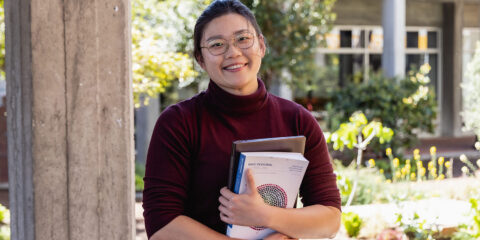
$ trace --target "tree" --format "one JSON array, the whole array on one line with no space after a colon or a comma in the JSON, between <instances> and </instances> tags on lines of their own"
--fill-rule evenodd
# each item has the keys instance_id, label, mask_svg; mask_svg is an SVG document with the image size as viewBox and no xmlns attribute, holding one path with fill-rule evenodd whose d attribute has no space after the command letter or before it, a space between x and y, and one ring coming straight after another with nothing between
<instances>
[{"instance_id":1,"label":"tree","mask_svg":"<svg viewBox=\"0 0 480 240\"><path fill-rule=\"evenodd\" d=\"M134 97L136 106L140 106L140 96L145 96L145 100L156 96L178 82L180 87L188 85L201 74L194 69L194 61L191 54L193 47L192 39L194 23L201 12L212 1L208 0L186 0L182 1L164 0L133 0L132 5L132 27L133 79ZM278 78L294 87L305 89L310 88L317 73L314 58L316 49L323 42L323 37L331 28L335 15L332 11L335 0L304 0L298 1L284 0L243 0L245 4L252 9L263 32L268 42L269 50L263 61L261 73L268 87L273 78ZM286 71L291 74L292 78L282 77L281 73Z\"/></svg>"},{"instance_id":2,"label":"tree","mask_svg":"<svg viewBox=\"0 0 480 240\"><path fill-rule=\"evenodd\" d=\"M268 47L268 51L263 61L261 70L262 78L269 87L273 79L277 78L288 84L292 87L297 87L303 90L309 90L313 82L318 73L316 70L315 57L316 50L324 41L324 35L330 31L336 16L332 11L335 0L299 0L295 1L291 0L242 0L252 10L256 17L259 25L267 41ZM285 69L291 77L284 75Z\"/></svg>"},{"instance_id":3,"label":"tree","mask_svg":"<svg viewBox=\"0 0 480 240\"><path fill-rule=\"evenodd\" d=\"M363 113L360 111L352 114L349 118L348 122L342 123L336 131L332 133L325 132L325 136L327 143L333 142L333 146L334 150L343 150L345 146L350 149L357 148L356 173L356 177L354 181L353 187L349 195L346 206L350 206L353 200L358 182L358 177L364 151L373 138L377 137L381 144L388 142L390 142L394 133L392 129L384 126L381 122L374 120L369 122Z\"/></svg>"},{"instance_id":4,"label":"tree","mask_svg":"<svg viewBox=\"0 0 480 240\"><path fill-rule=\"evenodd\" d=\"M430 65L424 64L417 70L413 70L409 71L408 76L400 79L387 78L380 72L371 74L368 82L358 83L350 83L341 88L335 90L331 95L331 99L326 108L328 112L327 125L327 129L337 129L341 123L347 121L350 115L357 111L363 111L368 119L376 119L382 122L386 126L395 130L395 135L390 144L390 147L399 152L412 147L417 143L418 139L417 134L421 132L433 133L437 105L433 90L429 87L430 81L428 74L431 69ZM375 140L371 145L373 150L378 153L383 152L384 147Z\"/></svg>"},{"instance_id":5,"label":"tree","mask_svg":"<svg viewBox=\"0 0 480 240\"><path fill-rule=\"evenodd\" d=\"M181 1L165 0L134 0L132 3L132 57L133 79L134 102L136 107L140 106L140 97L143 96L144 104L148 104L149 99L153 97L157 97L159 93L165 92L174 82L178 81L180 87L186 86L193 82L199 74L194 67L194 61L191 54L193 46L191 38L195 21L203 9L209 4L210 0L185 0Z\"/></svg>"}]
</instances>

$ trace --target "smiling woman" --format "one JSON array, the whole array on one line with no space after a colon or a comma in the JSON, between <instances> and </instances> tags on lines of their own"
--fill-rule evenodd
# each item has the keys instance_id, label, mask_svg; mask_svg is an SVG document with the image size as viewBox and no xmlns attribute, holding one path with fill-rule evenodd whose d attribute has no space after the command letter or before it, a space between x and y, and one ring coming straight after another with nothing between
<instances>
[{"instance_id":1,"label":"smiling woman","mask_svg":"<svg viewBox=\"0 0 480 240\"><path fill-rule=\"evenodd\" d=\"M300 105L268 93L258 74L266 49L265 40L251 11L237 0L216 0L204 11L197 21L194 32L194 57L211 79L208 89L190 99L168 107L159 118L153 133L147 157L143 203L147 235L153 239L230 239L224 235L226 224L234 224L246 226L264 226L278 231L266 239L282 239L288 237L319 238L333 236L338 230L340 222L340 197L323 134L313 116ZM253 191L246 194L235 194L227 189L229 160L232 142L236 140L306 135L305 157L309 162L300 190L304 209L288 209L271 206L265 203L258 191ZM250 175L249 182L253 184L254 180Z\"/></svg>"},{"instance_id":2,"label":"smiling woman","mask_svg":"<svg viewBox=\"0 0 480 240\"><path fill-rule=\"evenodd\" d=\"M222 89L232 94L239 95L247 95L252 93L258 88L257 75L260 68L262 58L265 54L265 45L262 34L251 32L256 30L249 21L239 14L231 13L216 18L207 24L204 30L201 42L205 45L202 48L201 55L196 56L197 60L202 68L207 72L213 82L217 84ZM233 39L233 44L229 41L225 39Z\"/></svg>"}]
</instances>

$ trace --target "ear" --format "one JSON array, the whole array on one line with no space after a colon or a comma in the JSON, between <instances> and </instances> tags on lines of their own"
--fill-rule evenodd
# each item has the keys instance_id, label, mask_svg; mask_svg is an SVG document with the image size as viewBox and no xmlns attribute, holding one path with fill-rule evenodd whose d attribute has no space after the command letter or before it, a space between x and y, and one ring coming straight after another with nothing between
<instances>
[{"instance_id":1,"label":"ear","mask_svg":"<svg viewBox=\"0 0 480 240\"><path fill-rule=\"evenodd\" d=\"M205 64L202 54L200 54L195 57L197 62L201 67L203 70L207 70L204 68L206 67Z\"/></svg>"},{"instance_id":2,"label":"ear","mask_svg":"<svg viewBox=\"0 0 480 240\"><path fill-rule=\"evenodd\" d=\"M266 45L264 36L261 33L258 37L259 41L259 48L261 52L261 57L263 58L265 56L266 50Z\"/></svg>"}]
</instances>

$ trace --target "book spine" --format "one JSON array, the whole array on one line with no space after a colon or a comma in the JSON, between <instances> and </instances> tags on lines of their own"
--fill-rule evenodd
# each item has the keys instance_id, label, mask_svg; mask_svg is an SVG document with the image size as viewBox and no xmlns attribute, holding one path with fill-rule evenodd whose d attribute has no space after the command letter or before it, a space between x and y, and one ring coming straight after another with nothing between
<instances>
[{"instance_id":1,"label":"book spine","mask_svg":"<svg viewBox=\"0 0 480 240\"><path fill-rule=\"evenodd\" d=\"M231 236L232 232L232 226L233 228L232 224L229 224L227 225L226 236Z\"/></svg>"},{"instance_id":2,"label":"book spine","mask_svg":"<svg viewBox=\"0 0 480 240\"><path fill-rule=\"evenodd\" d=\"M238 165L237 172L234 183L235 184L234 187L233 192L238 194L239 193L240 185L243 173L245 158L246 158L245 155L241 154L240 155ZM232 228L232 224L228 224L227 227L227 233L229 233L230 232Z\"/></svg>"},{"instance_id":3,"label":"book spine","mask_svg":"<svg viewBox=\"0 0 480 240\"><path fill-rule=\"evenodd\" d=\"M243 175L244 165L246 157L244 154L241 154L239 159L238 166L235 183L234 192L238 194L239 192L240 187L241 183L242 175Z\"/></svg>"},{"instance_id":4,"label":"book spine","mask_svg":"<svg viewBox=\"0 0 480 240\"><path fill-rule=\"evenodd\" d=\"M227 186L229 190L233 191L234 179L235 162L236 152L236 144L234 143L232 143L232 150L230 158L229 172L228 179L228 186Z\"/></svg>"}]
</instances>

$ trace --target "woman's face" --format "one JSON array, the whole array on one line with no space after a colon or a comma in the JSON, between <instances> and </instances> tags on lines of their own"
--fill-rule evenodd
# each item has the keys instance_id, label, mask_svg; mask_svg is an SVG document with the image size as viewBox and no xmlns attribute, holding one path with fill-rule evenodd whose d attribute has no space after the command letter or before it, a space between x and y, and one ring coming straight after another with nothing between
<instances>
[{"instance_id":1,"label":"woman's face","mask_svg":"<svg viewBox=\"0 0 480 240\"><path fill-rule=\"evenodd\" d=\"M200 45L202 46L202 58L199 62L201 66L215 83L224 90L232 94L239 95L247 95L256 91L258 87L257 76L261 63L261 61L265 53L265 45L262 36L257 37L257 33L251 23L245 18L238 14L231 13L215 18L206 25ZM234 45L234 39L239 39L239 33L251 32L255 38L252 46L246 49L242 49ZM228 47L225 53L218 55L214 55L205 47L214 45L216 39L222 39L227 40Z\"/></svg>"}]
</instances>

